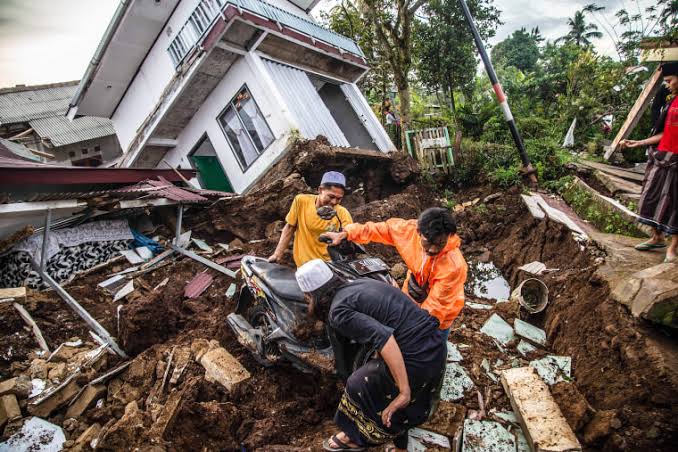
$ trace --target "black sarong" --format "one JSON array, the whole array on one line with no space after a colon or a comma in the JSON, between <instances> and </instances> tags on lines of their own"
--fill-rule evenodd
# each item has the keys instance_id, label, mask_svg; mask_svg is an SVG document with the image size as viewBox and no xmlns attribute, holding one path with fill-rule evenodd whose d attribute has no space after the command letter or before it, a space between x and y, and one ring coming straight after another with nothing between
<instances>
[{"instance_id":1,"label":"black sarong","mask_svg":"<svg viewBox=\"0 0 678 452\"><path fill-rule=\"evenodd\" d=\"M678 154L657 150L651 147L649 150L648 163L643 184L643 188L639 205L639 222L650 226L668 234L678 234Z\"/></svg>"},{"instance_id":2,"label":"black sarong","mask_svg":"<svg viewBox=\"0 0 678 452\"><path fill-rule=\"evenodd\" d=\"M411 390L411 400L408 406L394 413L391 420L391 427L387 428L381 421L381 413L399 393L394 381L386 364L381 358L371 360L354 372L347 381L345 390L336 412L334 420L343 432L353 441L361 447L366 447L378 445L393 441L397 448L407 448L408 429L424 423L428 419L433 401L438 395L445 368L447 350L441 339L441 333L437 331L432 333L431 341L441 344L430 354L429 366L406 366Z\"/></svg>"}]
</instances>

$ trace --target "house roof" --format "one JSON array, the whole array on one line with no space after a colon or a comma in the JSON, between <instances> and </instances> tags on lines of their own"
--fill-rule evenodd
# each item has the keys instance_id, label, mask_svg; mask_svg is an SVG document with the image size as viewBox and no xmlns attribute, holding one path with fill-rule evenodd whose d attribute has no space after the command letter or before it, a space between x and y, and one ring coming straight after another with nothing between
<instances>
[{"instance_id":1,"label":"house roof","mask_svg":"<svg viewBox=\"0 0 678 452\"><path fill-rule=\"evenodd\" d=\"M29 126L44 140L49 140L54 147L58 147L89 140L115 135L115 130L112 123L109 119L89 116L76 118L72 121L64 116L54 116L30 121Z\"/></svg>"},{"instance_id":2,"label":"house roof","mask_svg":"<svg viewBox=\"0 0 678 452\"><path fill-rule=\"evenodd\" d=\"M29 122L34 119L43 118L51 116L62 116L66 113L69 102L76 90L78 81L46 85L28 86L19 86L0 90L0 125Z\"/></svg>"}]
</instances>

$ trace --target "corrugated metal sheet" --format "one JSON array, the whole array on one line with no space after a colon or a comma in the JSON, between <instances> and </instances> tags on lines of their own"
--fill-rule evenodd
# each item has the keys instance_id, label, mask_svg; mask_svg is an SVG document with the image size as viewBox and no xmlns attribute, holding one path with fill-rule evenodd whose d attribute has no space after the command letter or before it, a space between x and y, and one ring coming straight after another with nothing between
<instances>
[{"instance_id":1,"label":"corrugated metal sheet","mask_svg":"<svg viewBox=\"0 0 678 452\"><path fill-rule=\"evenodd\" d=\"M4 146L8 150L17 156L33 161L39 162L40 158L23 145L6 139L0 138L0 145Z\"/></svg>"},{"instance_id":2,"label":"corrugated metal sheet","mask_svg":"<svg viewBox=\"0 0 678 452\"><path fill-rule=\"evenodd\" d=\"M306 138L315 138L319 135L325 136L332 145L346 147L351 146L328 109L318 94L314 86L304 71L268 60L264 60L269 72L292 114L296 118L302 136Z\"/></svg>"},{"instance_id":3,"label":"corrugated metal sheet","mask_svg":"<svg viewBox=\"0 0 678 452\"><path fill-rule=\"evenodd\" d=\"M213 276L206 272L202 272L197 275L185 286L184 295L187 298L191 299L199 297L213 282L214 279Z\"/></svg>"},{"instance_id":4,"label":"corrugated metal sheet","mask_svg":"<svg viewBox=\"0 0 678 452\"><path fill-rule=\"evenodd\" d=\"M357 114L364 124L368 132L373 139L375 143L381 151L386 152L395 148L380 122L375 117L366 100L358 88L352 84L342 84L341 88L347 99Z\"/></svg>"},{"instance_id":5,"label":"corrugated metal sheet","mask_svg":"<svg viewBox=\"0 0 678 452\"><path fill-rule=\"evenodd\" d=\"M28 122L34 119L42 118L50 116L61 116L65 115L68 106L77 88L77 83L64 86L46 87L36 87L36 89L16 90L5 90L0 93L0 125L15 123Z\"/></svg>"},{"instance_id":6,"label":"corrugated metal sheet","mask_svg":"<svg viewBox=\"0 0 678 452\"><path fill-rule=\"evenodd\" d=\"M57 147L108 136L116 134L112 123L108 118L90 117L80 117L71 121L64 116L53 116L30 121L29 124L41 138L50 140L53 146Z\"/></svg>"}]
</instances>

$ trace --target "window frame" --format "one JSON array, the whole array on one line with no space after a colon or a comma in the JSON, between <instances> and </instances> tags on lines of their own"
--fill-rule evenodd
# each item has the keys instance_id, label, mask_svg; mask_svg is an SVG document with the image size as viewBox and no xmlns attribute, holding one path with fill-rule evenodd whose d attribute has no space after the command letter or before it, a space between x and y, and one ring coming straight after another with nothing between
<instances>
[{"instance_id":1,"label":"window frame","mask_svg":"<svg viewBox=\"0 0 678 452\"><path fill-rule=\"evenodd\" d=\"M277 139L268 121L263 115L263 112L259 106L246 82L239 88L224 108L216 115L216 120L243 174L245 174ZM223 118L229 108L233 108L235 115L241 125L252 145L256 149L256 144L240 115L234 103L237 97L243 90L247 90L249 95L249 99L254 102L254 105L262 116L270 133L273 138L261 151L257 151L257 157L246 166L244 164L247 162L241 162L233 144L230 140L221 119Z\"/></svg>"}]
</instances>

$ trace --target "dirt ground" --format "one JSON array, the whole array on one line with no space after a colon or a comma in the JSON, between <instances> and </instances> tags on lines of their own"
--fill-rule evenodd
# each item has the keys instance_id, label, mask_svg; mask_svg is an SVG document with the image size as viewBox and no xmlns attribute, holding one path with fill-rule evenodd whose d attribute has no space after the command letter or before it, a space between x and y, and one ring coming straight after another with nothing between
<instances>
[{"instance_id":1,"label":"dirt ground","mask_svg":"<svg viewBox=\"0 0 678 452\"><path fill-rule=\"evenodd\" d=\"M104 399L73 421L65 417L66 407L56 410L47 419L63 427L72 450L90 450L92 444L76 441L91 426L97 424L96 447L102 450L222 450L271 451L320 450L321 440L333 432L332 417L341 393L341 385L329 375L303 373L284 366L264 368L239 344L225 321L237 302L224 295L231 284L243 284L211 270L215 282L197 298L187 299L182 295L187 282L207 268L185 257L174 257L172 263L135 279L136 291L118 304L97 284L126 265L114 264L72 282L67 290L116 337L125 350L134 356L128 368L108 381ZM491 339L477 331L494 312L510 323L517 316L547 330L549 351L573 357L573 382L554 385L551 391L586 450L674 450L678 434L678 394L675 375L666 374L646 346L649 340L675 350L674 339L631 317L623 307L610 300L607 286L595 273L604 253L594 247L579 245L565 228L529 218L517 191L506 191L499 198L468 208L456 215L467 260L493 260L513 288L525 277L516 268L535 259L560 270L542 277L550 290L550 304L543 313L528 317L515 302L497 303L468 295L467 301L492 305L488 311L465 308L453 326L450 342L471 346L460 350L464 363L476 385L460 402L466 410L480 410L478 392L486 411L511 409L502 387L482 370L483 359L494 363L503 356ZM381 220L394 216L412 218L425 208L439 203L430 188L419 180L414 164L402 156L387 161L380 155L360 159L320 143L303 143L276 166L271 174L250 195L222 200L203 210L191 209L185 215L185 227L216 248L218 243L229 243L229 250L218 257L246 254L269 255L277 243L284 217L295 194L313 191L324 169L344 170L354 191L345 201L356 221ZM0 380L27 373L36 359L34 339L13 307L0 303ZM30 292L26 304L52 348L75 338L90 340L85 324L52 292ZM201 344L212 340L228 350L252 375L231 392L205 379L205 369L192 358ZM398 254L383 246L368 246L368 251L394 267L394 275L401 280L404 275ZM495 193L489 186L458 193L458 199L469 200ZM519 359L521 365L547 354L543 349ZM111 355L99 374L121 363ZM3 439L17 430L16 424L7 426ZM182 362L186 368L173 379ZM506 346L513 355L516 343ZM496 368L512 367L509 361ZM167 285L153 289L167 278Z\"/></svg>"}]
</instances>

